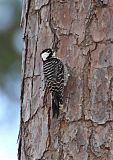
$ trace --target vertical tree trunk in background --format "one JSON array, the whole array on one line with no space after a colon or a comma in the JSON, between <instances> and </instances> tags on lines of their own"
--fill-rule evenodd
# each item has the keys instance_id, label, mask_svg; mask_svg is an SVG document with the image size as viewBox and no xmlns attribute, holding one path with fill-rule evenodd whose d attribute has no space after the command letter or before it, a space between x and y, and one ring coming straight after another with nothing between
<instances>
[{"instance_id":1,"label":"vertical tree trunk in background","mask_svg":"<svg viewBox=\"0 0 113 160\"><path fill-rule=\"evenodd\" d=\"M22 76L21 109L21 119L19 151L19 160L113 160L113 0L24 0L23 5L22 23L23 29L24 48L23 53ZM53 119L51 111L50 95L45 95L44 90L44 84L42 70L42 63L40 57L40 53L43 49L53 47L58 50L56 55L67 65L70 76L69 76L65 90L64 106L63 111L60 111L60 115L58 119Z\"/></svg>"}]
</instances>

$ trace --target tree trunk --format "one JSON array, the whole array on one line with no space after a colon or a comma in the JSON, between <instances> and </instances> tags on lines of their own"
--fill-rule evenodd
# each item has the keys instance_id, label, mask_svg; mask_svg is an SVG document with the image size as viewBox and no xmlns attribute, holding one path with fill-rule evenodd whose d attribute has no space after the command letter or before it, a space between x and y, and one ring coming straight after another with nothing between
<instances>
[{"instance_id":1,"label":"tree trunk","mask_svg":"<svg viewBox=\"0 0 113 160\"><path fill-rule=\"evenodd\" d=\"M113 82L113 0L24 0L23 4L22 21L24 45L23 55L22 72L21 103L21 121L19 141L18 158L20 160L113 160ZM40 57L40 53L44 48L53 48L57 50L57 55L64 63L67 67L69 76L66 84L64 96L64 106L62 110L61 109L59 118L52 118L51 99L50 95L47 95L44 90L44 82L42 64Z\"/></svg>"}]
</instances>

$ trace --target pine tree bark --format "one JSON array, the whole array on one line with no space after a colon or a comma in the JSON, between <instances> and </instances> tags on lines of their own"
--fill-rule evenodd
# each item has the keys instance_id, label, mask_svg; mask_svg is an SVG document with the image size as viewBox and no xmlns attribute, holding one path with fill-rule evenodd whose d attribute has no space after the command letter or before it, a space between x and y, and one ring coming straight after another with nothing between
<instances>
[{"instance_id":1,"label":"pine tree bark","mask_svg":"<svg viewBox=\"0 0 113 160\"><path fill-rule=\"evenodd\" d=\"M23 2L22 21L24 45L22 60L22 76L21 99L21 121L19 142L18 157L19 160L113 160L113 0L43 0L24 0ZM42 68L42 63L40 57L40 53L43 49L54 47L57 51L57 55L64 62L68 69L69 77L65 89L64 102L64 106L58 119L52 118L51 103L51 97L44 92L44 82Z\"/></svg>"}]
</instances>

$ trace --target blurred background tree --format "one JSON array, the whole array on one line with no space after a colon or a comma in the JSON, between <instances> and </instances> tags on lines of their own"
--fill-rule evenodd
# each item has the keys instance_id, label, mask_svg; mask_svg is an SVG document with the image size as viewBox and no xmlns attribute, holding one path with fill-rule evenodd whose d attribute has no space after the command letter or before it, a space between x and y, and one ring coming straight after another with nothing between
<instances>
[{"instance_id":1,"label":"blurred background tree","mask_svg":"<svg viewBox=\"0 0 113 160\"><path fill-rule=\"evenodd\" d=\"M19 106L20 86L20 82L21 62L22 42L22 36L20 27L21 7L21 0L0 0L0 133L1 131L0 138L0 159L7 160L15 160L17 159L16 154L17 154L16 150L17 146L16 146L19 127Z\"/></svg>"}]
</instances>

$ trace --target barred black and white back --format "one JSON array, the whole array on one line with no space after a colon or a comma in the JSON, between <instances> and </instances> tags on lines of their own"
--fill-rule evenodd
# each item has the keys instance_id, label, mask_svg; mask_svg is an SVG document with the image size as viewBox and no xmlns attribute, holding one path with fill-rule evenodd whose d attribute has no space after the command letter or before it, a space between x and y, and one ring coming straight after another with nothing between
<instances>
[{"instance_id":1,"label":"barred black and white back","mask_svg":"<svg viewBox=\"0 0 113 160\"><path fill-rule=\"evenodd\" d=\"M43 61L43 69L45 81L46 89L47 87L52 94L52 105L53 113L53 117L56 116L58 117L59 113L59 108L61 104L62 106L63 102L64 85L64 66L61 60L57 58L55 58L54 51L51 50L51 49L47 49L41 52L41 56Z\"/></svg>"}]
</instances>

